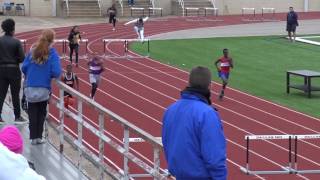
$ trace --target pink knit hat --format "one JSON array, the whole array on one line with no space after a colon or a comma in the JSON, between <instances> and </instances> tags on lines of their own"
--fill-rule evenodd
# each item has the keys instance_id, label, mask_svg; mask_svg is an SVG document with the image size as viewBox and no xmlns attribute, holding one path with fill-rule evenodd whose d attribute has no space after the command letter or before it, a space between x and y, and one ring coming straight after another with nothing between
<instances>
[{"instance_id":1,"label":"pink knit hat","mask_svg":"<svg viewBox=\"0 0 320 180\"><path fill-rule=\"evenodd\" d=\"M10 150L13 152L20 154L22 154L23 150L23 140L21 135L19 131L15 126L9 125L7 126L6 126L0 130L0 142Z\"/></svg>"}]
</instances>

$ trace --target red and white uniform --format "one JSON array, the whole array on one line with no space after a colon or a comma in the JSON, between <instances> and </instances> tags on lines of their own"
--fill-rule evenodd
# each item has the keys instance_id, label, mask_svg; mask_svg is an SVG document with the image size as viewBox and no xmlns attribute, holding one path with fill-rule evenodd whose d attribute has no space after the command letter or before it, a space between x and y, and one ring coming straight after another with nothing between
<instances>
[{"instance_id":1,"label":"red and white uniform","mask_svg":"<svg viewBox=\"0 0 320 180\"><path fill-rule=\"evenodd\" d=\"M224 56L219 59L220 61L220 69L222 73L228 73L230 72L231 62L231 58L227 57L229 58L225 58Z\"/></svg>"}]
</instances>

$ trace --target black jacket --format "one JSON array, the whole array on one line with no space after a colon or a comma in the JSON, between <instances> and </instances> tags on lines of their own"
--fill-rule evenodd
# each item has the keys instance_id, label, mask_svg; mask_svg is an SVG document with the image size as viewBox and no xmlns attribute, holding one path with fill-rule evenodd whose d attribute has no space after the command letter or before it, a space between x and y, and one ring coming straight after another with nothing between
<instances>
[{"instance_id":1,"label":"black jacket","mask_svg":"<svg viewBox=\"0 0 320 180\"><path fill-rule=\"evenodd\" d=\"M298 26L298 16L296 12L289 12L287 15L287 24L293 24Z\"/></svg>"},{"instance_id":2,"label":"black jacket","mask_svg":"<svg viewBox=\"0 0 320 180\"><path fill-rule=\"evenodd\" d=\"M17 64L22 63L25 57L25 56L20 40L17 39L11 36L5 35L1 37L0 38L0 65L9 64L14 64L19 65Z\"/></svg>"}]
</instances>

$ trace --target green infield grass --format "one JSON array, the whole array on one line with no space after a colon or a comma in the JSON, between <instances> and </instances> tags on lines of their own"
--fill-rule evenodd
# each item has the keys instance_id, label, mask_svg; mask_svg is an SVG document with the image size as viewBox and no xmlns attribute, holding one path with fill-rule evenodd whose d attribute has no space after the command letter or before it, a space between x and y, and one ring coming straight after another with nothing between
<instances>
[{"instance_id":1,"label":"green infield grass","mask_svg":"<svg viewBox=\"0 0 320 180\"><path fill-rule=\"evenodd\" d=\"M222 55L222 48L228 48L231 56L234 60L235 67L231 73L229 85L234 88L288 107L316 117L320 117L320 92L313 92L310 99L301 91L292 89L289 95L286 94L286 70L300 70L304 69L320 71L320 47L297 42L291 43L285 38L277 36L269 36L265 37L242 37L195 39L173 40L159 40L150 42L151 58L180 68L185 70L189 70L193 67L199 65L209 67L213 73L213 81L219 81L213 62ZM136 43L131 46L131 49L145 56L147 43ZM298 83L303 83L303 78L293 78L293 82ZM320 86L320 78L313 80L312 84Z\"/></svg>"}]
</instances>

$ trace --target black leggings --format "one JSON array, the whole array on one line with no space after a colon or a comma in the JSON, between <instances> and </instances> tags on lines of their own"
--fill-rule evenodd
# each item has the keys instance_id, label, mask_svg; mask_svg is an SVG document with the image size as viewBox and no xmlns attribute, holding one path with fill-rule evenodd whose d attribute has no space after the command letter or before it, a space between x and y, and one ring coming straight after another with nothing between
<instances>
[{"instance_id":1,"label":"black leggings","mask_svg":"<svg viewBox=\"0 0 320 180\"><path fill-rule=\"evenodd\" d=\"M69 45L70 49L70 60L72 64L72 61L73 51L75 51L76 59L76 64L78 64L78 57L79 45L77 44L75 45Z\"/></svg>"},{"instance_id":2,"label":"black leggings","mask_svg":"<svg viewBox=\"0 0 320 180\"><path fill-rule=\"evenodd\" d=\"M9 85L11 91L13 107L14 107L14 112L15 118L19 118L20 116L20 99L19 94L21 86L21 72L18 66L17 68L14 67L0 67L0 115L1 117L2 109L3 105L8 89Z\"/></svg>"},{"instance_id":3,"label":"black leggings","mask_svg":"<svg viewBox=\"0 0 320 180\"><path fill-rule=\"evenodd\" d=\"M30 137L31 140L39 138L40 138L41 140L44 127L44 124L47 112L47 102L49 101L41 101L43 102L30 103L29 101L28 106L29 125Z\"/></svg>"},{"instance_id":4,"label":"black leggings","mask_svg":"<svg viewBox=\"0 0 320 180\"><path fill-rule=\"evenodd\" d=\"M91 96L93 98L96 92L98 86L97 83L92 83Z\"/></svg>"},{"instance_id":5,"label":"black leggings","mask_svg":"<svg viewBox=\"0 0 320 180\"><path fill-rule=\"evenodd\" d=\"M112 23L114 28L116 25L116 19L115 15L110 15L109 18L109 23Z\"/></svg>"}]
</instances>

